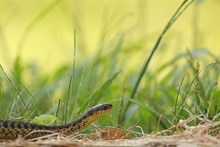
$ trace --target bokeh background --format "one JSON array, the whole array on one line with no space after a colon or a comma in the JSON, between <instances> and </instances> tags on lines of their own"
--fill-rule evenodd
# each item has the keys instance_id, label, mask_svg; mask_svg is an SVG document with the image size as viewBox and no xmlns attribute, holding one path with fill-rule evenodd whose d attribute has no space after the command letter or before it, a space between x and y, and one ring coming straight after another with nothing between
<instances>
[{"instance_id":1,"label":"bokeh background","mask_svg":"<svg viewBox=\"0 0 220 147\"><path fill-rule=\"evenodd\" d=\"M26 64L37 64L41 72L50 72L62 64L71 63L73 58L74 34L74 28L77 33L77 58L79 62L94 55L100 47L104 47L105 52L115 45L114 38L122 34L124 35L124 39L123 46L136 45L133 49L131 59L135 58L139 59L136 63L144 63L140 59L144 59L149 52L159 34L165 25L182 1L170 0L169 2L161 0L153 1L155 0L97 0L93 1L89 0L24 0L20 1L14 0L0 0L0 63L6 69L10 69L16 57L19 55ZM163 41L164 51L162 60L190 48L207 48L215 54L219 55L220 21L220 2L217 0L197 0L181 17L166 36L165 41Z\"/></svg>"}]
</instances>

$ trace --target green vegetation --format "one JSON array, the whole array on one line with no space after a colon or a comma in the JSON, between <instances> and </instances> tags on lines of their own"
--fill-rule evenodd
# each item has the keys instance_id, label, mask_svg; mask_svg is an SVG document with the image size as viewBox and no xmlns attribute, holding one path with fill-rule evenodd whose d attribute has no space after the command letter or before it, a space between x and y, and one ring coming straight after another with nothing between
<instances>
[{"instance_id":1,"label":"green vegetation","mask_svg":"<svg viewBox=\"0 0 220 147\"><path fill-rule=\"evenodd\" d=\"M1 65L0 74L0 118L22 121L32 121L47 124L53 123L60 124L64 124L73 120L91 106L102 103L112 103L114 107L110 115L106 116L97 121L103 126L108 125L125 128L140 132L139 125L144 131L144 133L148 133L166 129L184 119L194 115L203 117L211 121L219 121L219 114L220 92L218 84L218 75L220 71L220 63L218 59L209 49L189 48L184 52L176 54L170 61L163 62L155 57L156 64L151 64L155 67L149 67L148 64L151 60L154 60L154 56L147 57L144 44L145 38L139 38L128 43L127 44L126 37L130 30L125 30L119 33L113 34L107 32L103 32L102 41L99 46L95 55L87 56L78 53L78 42L84 42L78 38L77 27L75 33L75 46L73 50L74 59L71 64L62 65L54 71L46 75L42 75L36 64L25 63L20 55L18 55L10 71L5 72ZM166 46L160 45L163 37L170 29L179 16L181 22L181 16L192 1L185 0L165 27L158 39L156 44L150 53L163 54ZM59 1L55 1L46 9L41 12L30 24L24 34L19 45L24 44L28 34L34 27L34 26ZM140 57L140 50L146 54L147 61L144 66L144 59L140 61L135 60ZM43 122L42 114L53 115L46 118L46 123ZM197 125L199 121L195 120L193 125ZM139 54L135 58L137 50ZM161 58L167 58L164 54ZM108 35L113 37L106 38ZM131 66L132 63L137 66Z\"/></svg>"}]
</instances>

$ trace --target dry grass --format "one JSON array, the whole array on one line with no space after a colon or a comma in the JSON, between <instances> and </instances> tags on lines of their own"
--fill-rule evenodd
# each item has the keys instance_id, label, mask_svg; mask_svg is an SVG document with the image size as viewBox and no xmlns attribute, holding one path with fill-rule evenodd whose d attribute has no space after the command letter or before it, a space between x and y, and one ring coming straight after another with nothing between
<instances>
[{"instance_id":1,"label":"dry grass","mask_svg":"<svg viewBox=\"0 0 220 147\"><path fill-rule=\"evenodd\" d=\"M16 141L1 142L0 146L59 146L220 146L220 137L219 133L220 125L220 121L211 121L200 116L193 116L185 120L182 120L176 125L166 130L159 132L150 134L146 134L141 137L130 139L126 135L125 130L111 127L107 127L101 130L97 131L97 132L86 137L81 134L76 135L67 137L58 136L47 139L38 138L37 140L33 141L26 141L21 139L17 139ZM196 122L194 121L199 122L199 125L194 126L189 124Z\"/></svg>"}]
</instances>

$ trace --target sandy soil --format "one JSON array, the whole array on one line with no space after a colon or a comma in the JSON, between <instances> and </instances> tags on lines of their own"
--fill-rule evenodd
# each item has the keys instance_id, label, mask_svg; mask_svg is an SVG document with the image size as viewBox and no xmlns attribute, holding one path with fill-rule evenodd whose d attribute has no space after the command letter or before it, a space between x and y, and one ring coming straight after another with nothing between
<instances>
[{"instance_id":1,"label":"sandy soil","mask_svg":"<svg viewBox=\"0 0 220 147\"><path fill-rule=\"evenodd\" d=\"M59 146L63 147L76 146L137 146L158 147L201 147L213 147L211 146L215 147L220 146L220 142L219 139L215 140L215 138L211 138L207 136L202 139L200 138L196 139L192 138L180 138L173 136L161 136L147 135L142 137L133 139L128 139L108 140L98 140L94 141L90 140L89 141L81 140L76 141L66 140L61 139L61 140L57 139L39 140L35 142L33 142L18 140L10 142L1 142L0 146L31 146L36 147L40 146L43 147L54 147ZM207 140L203 140L204 138L209 139Z\"/></svg>"}]
</instances>

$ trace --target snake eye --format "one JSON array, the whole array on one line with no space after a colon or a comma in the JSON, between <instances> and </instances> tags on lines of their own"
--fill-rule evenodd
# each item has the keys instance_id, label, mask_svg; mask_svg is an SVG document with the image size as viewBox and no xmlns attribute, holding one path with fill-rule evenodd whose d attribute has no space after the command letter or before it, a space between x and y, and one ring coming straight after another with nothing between
<instances>
[{"instance_id":1,"label":"snake eye","mask_svg":"<svg viewBox=\"0 0 220 147\"><path fill-rule=\"evenodd\" d=\"M112 108L112 104L105 104L104 106L103 104L103 109L105 110L109 110L107 109Z\"/></svg>"},{"instance_id":2,"label":"snake eye","mask_svg":"<svg viewBox=\"0 0 220 147\"><path fill-rule=\"evenodd\" d=\"M104 110L108 109L107 105L102 106L104 107Z\"/></svg>"}]
</instances>

